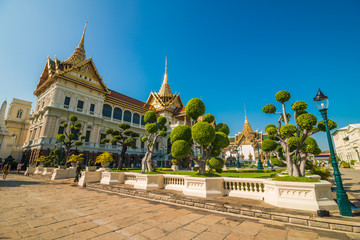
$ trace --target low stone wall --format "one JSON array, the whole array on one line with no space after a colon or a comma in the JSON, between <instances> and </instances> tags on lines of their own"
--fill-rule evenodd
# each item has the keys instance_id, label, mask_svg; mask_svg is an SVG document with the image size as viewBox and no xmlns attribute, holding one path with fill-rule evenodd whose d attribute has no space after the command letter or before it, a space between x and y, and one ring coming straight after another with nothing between
<instances>
[{"instance_id":1,"label":"low stone wall","mask_svg":"<svg viewBox=\"0 0 360 240\"><path fill-rule=\"evenodd\" d=\"M28 166L24 174L25 176L34 175L36 168L36 167L29 166L29 168Z\"/></svg>"},{"instance_id":2,"label":"low stone wall","mask_svg":"<svg viewBox=\"0 0 360 240\"><path fill-rule=\"evenodd\" d=\"M47 175L52 175L54 171L55 168L43 168L42 175L46 176Z\"/></svg>"},{"instance_id":3,"label":"low stone wall","mask_svg":"<svg viewBox=\"0 0 360 240\"><path fill-rule=\"evenodd\" d=\"M75 178L76 173L76 169L74 168L60 169L58 168L53 170L55 171L52 174L51 180L61 179L70 178Z\"/></svg>"},{"instance_id":4,"label":"low stone wall","mask_svg":"<svg viewBox=\"0 0 360 240\"><path fill-rule=\"evenodd\" d=\"M36 167L34 173L34 175L42 175L43 169L43 167Z\"/></svg>"},{"instance_id":5,"label":"low stone wall","mask_svg":"<svg viewBox=\"0 0 360 240\"><path fill-rule=\"evenodd\" d=\"M331 210L335 210L338 208L331 195L331 183L326 181L316 182L293 182L275 181L268 179L264 181L265 189L264 202L280 207L303 210L315 211L320 209Z\"/></svg>"},{"instance_id":6,"label":"low stone wall","mask_svg":"<svg viewBox=\"0 0 360 240\"><path fill-rule=\"evenodd\" d=\"M102 172L88 171L86 171L81 173L81 176L79 180L78 185L82 187L85 187L87 183L100 182L102 177Z\"/></svg>"},{"instance_id":7,"label":"low stone wall","mask_svg":"<svg viewBox=\"0 0 360 240\"><path fill-rule=\"evenodd\" d=\"M144 174L129 172L105 172L101 173L101 179L96 181L102 184L119 184L123 183L133 185L135 189L140 189L147 190L164 188L171 190L181 191L184 195L205 198L210 198L227 196L263 200L267 203L279 207L301 210L314 211L321 209L332 210L337 210L337 205L332 198L331 191L331 184L326 181L312 183L273 181L274 180L255 178L240 178L220 177L216 178L200 177L192 177L184 175L160 174Z\"/></svg>"}]
</instances>

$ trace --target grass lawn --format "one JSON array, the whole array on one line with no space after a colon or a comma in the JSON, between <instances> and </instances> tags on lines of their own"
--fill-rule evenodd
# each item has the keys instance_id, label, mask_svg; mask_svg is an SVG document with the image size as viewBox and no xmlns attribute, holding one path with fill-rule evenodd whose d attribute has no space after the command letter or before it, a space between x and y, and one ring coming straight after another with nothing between
<instances>
[{"instance_id":1,"label":"grass lawn","mask_svg":"<svg viewBox=\"0 0 360 240\"><path fill-rule=\"evenodd\" d=\"M227 177L248 178L271 178L275 176L278 172L276 171L265 170L265 171L258 170L248 171L230 171L219 173L208 173L208 171L205 175L201 175L196 172L190 171L170 171L156 170L156 171L145 174L166 174L185 175L195 177ZM141 170L112 170L112 172L136 172L140 174Z\"/></svg>"}]
</instances>

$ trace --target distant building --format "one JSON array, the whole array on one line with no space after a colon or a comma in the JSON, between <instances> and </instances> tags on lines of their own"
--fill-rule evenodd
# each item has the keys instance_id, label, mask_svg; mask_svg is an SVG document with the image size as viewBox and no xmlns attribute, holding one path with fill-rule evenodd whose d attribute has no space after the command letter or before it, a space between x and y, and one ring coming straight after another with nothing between
<instances>
[{"instance_id":1,"label":"distant building","mask_svg":"<svg viewBox=\"0 0 360 240\"><path fill-rule=\"evenodd\" d=\"M351 124L345 127L338 129L332 134L334 141L337 156L342 160L348 162L352 161L350 160L355 160L360 162L359 150L360 146L360 123L356 124Z\"/></svg>"},{"instance_id":2,"label":"distant building","mask_svg":"<svg viewBox=\"0 0 360 240\"><path fill-rule=\"evenodd\" d=\"M249 122L248 121L246 113L245 114L245 120L243 130L234 136L233 137L229 137L230 141L230 145L224 151L225 161L232 165L238 158L241 162L248 163L253 163L257 161L258 157L258 153L256 147L255 149L257 143L261 145L262 141L268 138L267 134L263 134L262 132L253 131Z\"/></svg>"},{"instance_id":3,"label":"distant building","mask_svg":"<svg viewBox=\"0 0 360 240\"><path fill-rule=\"evenodd\" d=\"M4 101L0 110L0 158L3 160L10 156L12 156L16 161L20 162L22 157L22 150L21 148L24 143L25 142L29 127L29 123L31 106L31 102L26 101L14 98L11 102L5 119L5 114L7 106L7 101Z\"/></svg>"},{"instance_id":4,"label":"distant building","mask_svg":"<svg viewBox=\"0 0 360 240\"><path fill-rule=\"evenodd\" d=\"M324 162L328 162L330 156L330 152L331 151L327 150L322 152L318 155L312 156L312 160L316 161L320 162L318 161Z\"/></svg>"}]
</instances>

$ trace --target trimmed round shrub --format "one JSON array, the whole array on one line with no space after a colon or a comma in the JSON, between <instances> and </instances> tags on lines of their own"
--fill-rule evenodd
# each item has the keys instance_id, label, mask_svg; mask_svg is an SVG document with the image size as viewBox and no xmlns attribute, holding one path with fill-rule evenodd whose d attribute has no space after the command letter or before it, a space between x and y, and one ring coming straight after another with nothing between
<instances>
[{"instance_id":1,"label":"trimmed round shrub","mask_svg":"<svg viewBox=\"0 0 360 240\"><path fill-rule=\"evenodd\" d=\"M75 123L74 126L76 129L79 129L83 126L79 123Z\"/></svg>"},{"instance_id":2,"label":"trimmed round shrub","mask_svg":"<svg viewBox=\"0 0 360 240\"><path fill-rule=\"evenodd\" d=\"M160 131L159 134L159 136L164 137L166 137L167 136L167 132L165 131Z\"/></svg>"},{"instance_id":3,"label":"trimmed round shrub","mask_svg":"<svg viewBox=\"0 0 360 240\"><path fill-rule=\"evenodd\" d=\"M74 138L74 134L73 133L69 133L68 136L68 138L72 140Z\"/></svg>"},{"instance_id":4,"label":"trimmed round shrub","mask_svg":"<svg viewBox=\"0 0 360 240\"><path fill-rule=\"evenodd\" d=\"M278 91L280 92L276 93L275 97L276 101L281 102L279 103L283 103L289 101L291 96L289 92L284 90L282 91Z\"/></svg>"},{"instance_id":5,"label":"trimmed round shrub","mask_svg":"<svg viewBox=\"0 0 360 240\"><path fill-rule=\"evenodd\" d=\"M123 134L127 136L133 135L131 134L134 132L129 129L125 130L124 129Z\"/></svg>"},{"instance_id":6,"label":"trimmed round shrub","mask_svg":"<svg viewBox=\"0 0 360 240\"><path fill-rule=\"evenodd\" d=\"M191 141L192 136L191 135L191 129L189 126L185 125L180 125L176 127L171 131L170 138L171 143L173 143L178 140L184 140L190 143Z\"/></svg>"},{"instance_id":7,"label":"trimmed round shrub","mask_svg":"<svg viewBox=\"0 0 360 240\"><path fill-rule=\"evenodd\" d=\"M187 116L193 119L193 120L197 120L199 116L202 116L205 112L205 106L201 99L197 98L194 98L190 100L186 106L185 112Z\"/></svg>"},{"instance_id":8,"label":"trimmed round shrub","mask_svg":"<svg viewBox=\"0 0 360 240\"><path fill-rule=\"evenodd\" d=\"M208 123L204 122L198 122L193 126L191 131L192 133L192 137L195 142L202 146L206 146L213 142L215 138L215 131L213 127Z\"/></svg>"},{"instance_id":9,"label":"trimmed round shrub","mask_svg":"<svg viewBox=\"0 0 360 240\"><path fill-rule=\"evenodd\" d=\"M216 157L220 155L221 151L220 149L214 149L212 152L211 157Z\"/></svg>"},{"instance_id":10,"label":"trimmed round shrub","mask_svg":"<svg viewBox=\"0 0 360 240\"><path fill-rule=\"evenodd\" d=\"M103 144L111 142L110 141L110 139L105 138L101 140L102 145Z\"/></svg>"},{"instance_id":11,"label":"trimmed round shrub","mask_svg":"<svg viewBox=\"0 0 360 240\"><path fill-rule=\"evenodd\" d=\"M286 113L287 122L288 121L289 121L291 117L291 114L290 113ZM281 117L282 122L285 122L282 114Z\"/></svg>"},{"instance_id":12,"label":"trimmed round shrub","mask_svg":"<svg viewBox=\"0 0 360 240\"><path fill-rule=\"evenodd\" d=\"M297 128L295 128L297 127L291 124L285 124L287 125L283 125L280 129L280 132L281 134L287 136L285 137L291 136L296 133Z\"/></svg>"},{"instance_id":13,"label":"trimmed round shrub","mask_svg":"<svg viewBox=\"0 0 360 240\"><path fill-rule=\"evenodd\" d=\"M263 141L261 145L261 149L266 152L268 152L272 151L276 149L278 145L277 144L274 140L266 139L264 140Z\"/></svg>"},{"instance_id":14,"label":"trimmed round shrub","mask_svg":"<svg viewBox=\"0 0 360 240\"><path fill-rule=\"evenodd\" d=\"M61 141L61 142L65 140L65 135L63 134L57 134L56 139L57 137L57 140Z\"/></svg>"},{"instance_id":15,"label":"trimmed round shrub","mask_svg":"<svg viewBox=\"0 0 360 240\"><path fill-rule=\"evenodd\" d=\"M215 119L214 115L210 114L206 114L203 118L202 121L204 122L211 123L215 121Z\"/></svg>"},{"instance_id":16,"label":"trimmed round shrub","mask_svg":"<svg viewBox=\"0 0 360 240\"><path fill-rule=\"evenodd\" d=\"M161 126L165 125L167 121L166 117L161 116L157 118L157 123Z\"/></svg>"},{"instance_id":17,"label":"trimmed round shrub","mask_svg":"<svg viewBox=\"0 0 360 240\"><path fill-rule=\"evenodd\" d=\"M328 123L329 131L334 129L338 127L337 126L336 122L335 122L332 120L328 119ZM324 120L322 120L318 122L317 126L319 130L325 132L326 130L324 122Z\"/></svg>"},{"instance_id":18,"label":"trimmed round shrub","mask_svg":"<svg viewBox=\"0 0 360 240\"><path fill-rule=\"evenodd\" d=\"M68 127L68 123L64 122L62 125L62 127L67 128Z\"/></svg>"},{"instance_id":19,"label":"trimmed round shrub","mask_svg":"<svg viewBox=\"0 0 360 240\"><path fill-rule=\"evenodd\" d=\"M210 167L214 169L222 169L222 168L224 164L224 160L222 158L214 157L210 159L209 162Z\"/></svg>"},{"instance_id":20,"label":"trimmed round shrub","mask_svg":"<svg viewBox=\"0 0 360 240\"><path fill-rule=\"evenodd\" d=\"M304 129L310 130L315 126L317 122L317 119L313 114L307 113L299 116L296 120L296 121L301 128Z\"/></svg>"},{"instance_id":21,"label":"trimmed round shrub","mask_svg":"<svg viewBox=\"0 0 360 240\"><path fill-rule=\"evenodd\" d=\"M190 152L191 148L190 144L187 142L183 140L178 140L174 142L171 147L171 152L174 158L181 159L186 158Z\"/></svg>"},{"instance_id":22,"label":"trimmed round shrub","mask_svg":"<svg viewBox=\"0 0 360 240\"><path fill-rule=\"evenodd\" d=\"M167 127L165 125L161 126L161 129L159 130L166 131L167 131Z\"/></svg>"},{"instance_id":23,"label":"trimmed round shrub","mask_svg":"<svg viewBox=\"0 0 360 240\"><path fill-rule=\"evenodd\" d=\"M286 165L287 164L281 161L279 161L277 157L271 157L270 160L271 162L274 166L285 167Z\"/></svg>"},{"instance_id":24,"label":"trimmed round shrub","mask_svg":"<svg viewBox=\"0 0 360 240\"><path fill-rule=\"evenodd\" d=\"M144 142L145 142L149 139L147 138L149 137L146 136L142 137L141 141L142 140Z\"/></svg>"},{"instance_id":25,"label":"trimmed round shrub","mask_svg":"<svg viewBox=\"0 0 360 240\"><path fill-rule=\"evenodd\" d=\"M268 127L267 130L264 130L270 135L274 135L278 132L277 131L276 127Z\"/></svg>"},{"instance_id":26,"label":"trimmed round shrub","mask_svg":"<svg viewBox=\"0 0 360 240\"><path fill-rule=\"evenodd\" d=\"M69 118L70 121L75 122L78 120L77 116L73 115L72 114Z\"/></svg>"},{"instance_id":27,"label":"trimmed round shrub","mask_svg":"<svg viewBox=\"0 0 360 240\"><path fill-rule=\"evenodd\" d=\"M74 144L76 146L80 146L84 144L80 141L75 141Z\"/></svg>"},{"instance_id":28,"label":"trimmed round shrub","mask_svg":"<svg viewBox=\"0 0 360 240\"><path fill-rule=\"evenodd\" d=\"M296 111L303 110L307 109L307 103L303 101L297 101L293 103L291 109L292 107L292 110Z\"/></svg>"},{"instance_id":29,"label":"trimmed round shrub","mask_svg":"<svg viewBox=\"0 0 360 240\"><path fill-rule=\"evenodd\" d=\"M230 143L230 141L228 137L225 133L221 132L215 132L215 139L212 144L215 149L221 149L227 147Z\"/></svg>"},{"instance_id":30,"label":"trimmed round shrub","mask_svg":"<svg viewBox=\"0 0 360 240\"><path fill-rule=\"evenodd\" d=\"M149 123L145 125L145 131L151 134L155 134L158 130L158 126L154 123Z\"/></svg>"},{"instance_id":31,"label":"trimmed round shrub","mask_svg":"<svg viewBox=\"0 0 360 240\"><path fill-rule=\"evenodd\" d=\"M127 139L123 142L127 145L130 146L134 146L135 145L135 141L132 139Z\"/></svg>"},{"instance_id":32,"label":"trimmed round shrub","mask_svg":"<svg viewBox=\"0 0 360 240\"><path fill-rule=\"evenodd\" d=\"M288 144L291 146L297 146L299 143L300 145L301 139L298 137L290 137L288 140Z\"/></svg>"},{"instance_id":33,"label":"trimmed round shrub","mask_svg":"<svg viewBox=\"0 0 360 240\"><path fill-rule=\"evenodd\" d=\"M144 121L147 123L155 123L157 121L157 117L155 112L151 111L147 111L144 116Z\"/></svg>"},{"instance_id":34,"label":"trimmed round shrub","mask_svg":"<svg viewBox=\"0 0 360 240\"><path fill-rule=\"evenodd\" d=\"M267 126L266 124L265 130L267 133L267 129L272 127L275 128L277 127L273 124L268 124Z\"/></svg>"},{"instance_id":35,"label":"trimmed round shrub","mask_svg":"<svg viewBox=\"0 0 360 240\"><path fill-rule=\"evenodd\" d=\"M217 132L222 132L226 134L227 135L229 135L230 131L230 130L227 124L223 123L220 123L216 125L215 130Z\"/></svg>"},{"instance_id":36,"label":"trimmed round shrub","mask_svg":"<svg viewBox=\"0 0 360 240\"><path fill-rule=\"evenodd\" d=\"M266 105L262 108L262 110L263 112L269 114L275 113L276 111L276 107L272 104L268 104Z\"/></svg>"},{"instance_id":37,"label":"trimmed round shrub","mask_svg":"<svg viewBox=\"0 0 360 240\"><path fill-rule=\"evenodd\" d=\"M119 128L125 130L130 128L130 125L125 123L122 123L118 125Z\"/></svg>"}]
</instances>

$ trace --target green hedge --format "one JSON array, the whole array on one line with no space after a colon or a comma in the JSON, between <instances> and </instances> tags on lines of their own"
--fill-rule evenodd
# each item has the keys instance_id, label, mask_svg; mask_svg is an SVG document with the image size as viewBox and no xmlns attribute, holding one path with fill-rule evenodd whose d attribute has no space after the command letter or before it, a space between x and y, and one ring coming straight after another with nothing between
<instances>
[{"instance_id":1,"label":"green hedge","mask_svg":"<svg viewBox=\"0 0 360 240\"><path fill-rule=\"evenodd\" d=\"M281 176L283 177L278 176L273 178L274 181L280 181L297 182L320 182L320 180L316 179L314 179L306 177L302 177L286 176Z\"/></svg>"}]
</instances>

